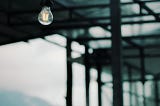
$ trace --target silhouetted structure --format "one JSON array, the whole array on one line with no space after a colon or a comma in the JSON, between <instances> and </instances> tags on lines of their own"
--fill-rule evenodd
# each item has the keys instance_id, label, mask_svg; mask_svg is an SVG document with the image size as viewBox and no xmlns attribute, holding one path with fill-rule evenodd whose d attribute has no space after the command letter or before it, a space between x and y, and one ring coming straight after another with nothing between
<instances>
[{"instance_id":1,"label":"silhouetted structure","mask_svg":"<svg viewBox=\"0 0 160 106\"><path fill-rule=\"evenodd\" d=\"M67 106L72 106L72 66L72 62L77 62L85 65L86 89L86 106L89 106L89 93L90 73L90 69L93 67L97 69L98 73L98 96L99 106L102 106L102 86L108 83L113 83L113 106L124 106L123 99L123 93L125 92L123 89L123 83L127 82L131 85L129 86L130 102L130 106L152 106L147 101L152 101L155 106L159 106L159 86L158 82L160 78L160 73L159 69L160 61L160 22L160 1L156 0L95 0L92 1L88 0L53 0L54 4L53 9L54 20L52 24L48 26L44 26L37 22L37 16L41 9L40 0L29 0L25 1L15 0L9 0L5 1L0 1L0 45L3 45L16 42L23 41L27 41L30 39L39 38L43 38L48 35L55 34L57 33L67 38L67 43L66 51L67 61L67 85L66 102ZM85 54L82 54L80 58L72 59L71 54L72 50L71 46L73 41L85 46ZM104 67L110 67L112 71L112 82L103 82L101 79L101 74L103 70L104 72ZM145 86L147 81L151 81L155 83L154 89L155 93L153 98L146 97L145 92L146 91ZM135 90L138 82L141 82L143 86L143 95L139 95ZM103 36L97 35L99 30L103 31ZM143 103L139 102L138 97L141 97ZM90 48L93 49L93 53L88 52ZM154 78L148 78L149 75ZM94 26L97 30L93 28Z\"/></svg>"}]
</instances>

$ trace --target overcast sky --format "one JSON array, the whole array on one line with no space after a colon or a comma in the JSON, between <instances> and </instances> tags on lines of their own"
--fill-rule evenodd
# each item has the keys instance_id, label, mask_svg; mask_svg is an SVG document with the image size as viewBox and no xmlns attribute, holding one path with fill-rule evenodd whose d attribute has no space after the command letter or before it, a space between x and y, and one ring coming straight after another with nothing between
<instances>
[{"instance_id":1,"label":"overcast sky","mask_svg":"<svg viewBox=\"0 0 160 106\"><path fill-rule=\"evenodd\" d=\"M59 47L42 40L43 39L35 39L37 40L33 40L28 43L21 42L19 43L6 45L0 47L0 79L1 77L0 84L0 88L3 89L12 90L16 91L23 92L32 96L37 96L47 100L48 101L53 103L56 104L64 105L65 103L65 95L66 73L65 68L66 70L65 59L65 49Z\"/></svg>"},{"instance_id":2,"label":"overcast sky","mask_svg":"<svg viewBox=\"0 0 160 106\"><path fill-rule=\"evenodd\" d=\"M4 90L24 93L29 96L41 98L42 99L53 105L56 104L56 106L65 106L66 84L66 62L65 49L56 45L54 45L45 41L41 39L34 39L36 40L31 40L27 43L23 42L1 46L0 47L0 91L4 91ZM84 80L85 78L84 73L84 69L83 65L73 64L73 80L74 78L73 85L74 85L73 90L73 106L85 106L85 85ZM97 95L97 84L96 82L92 80L90 86L91 101L91 106L98 106ZM108 105L109 106L110 102L104 97L105 101ZM96 76L96 71L92 71L92 76ZM109 98L111 98L110 92L108 91L107 90Z\"/></svg>"}]
</instances>

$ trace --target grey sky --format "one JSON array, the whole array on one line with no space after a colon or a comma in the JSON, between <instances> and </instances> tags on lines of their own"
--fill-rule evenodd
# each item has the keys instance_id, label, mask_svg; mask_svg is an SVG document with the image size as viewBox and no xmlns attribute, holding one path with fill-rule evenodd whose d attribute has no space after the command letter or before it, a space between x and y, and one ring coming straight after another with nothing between
<instances>
[{"instance_id":1,"label":"grey sky","mask_svg":"<svg viewBox=\"0 0 160 106\"><path fill-rule=\"evenodd\" d=\"M0 84L0 90L6 90L25 93L25 94L43 99L43 100L47 101L52 104L57 104L61 106L65 106L66 84L66 62L65 49L49 43L41 39L37 39L29 41L29 43L21 42L18 43L1 46L0 47L0 79L1 77ZM85 99L84 78L85 80L84 73L84 68L82 65L74 64L73 67L74 82L73 93L74 98L73 102L74 106L84 106L85 104ZM92 105L92 106L96 106L97 104L96 99L97 93L93 93L97 90L93 88L92 90L91 88L92 95L91 100L94 101ZM94 88L96 88L96 83L92 83Z\"/></svg>"},{"instance_id":2,"label":"grey sky","mask_svg":"<svg viewBox=\"0 0 160 106\"><path fill-rule=\"evenodd\" d=\"M64 105L65 88L66 80L65 71L66 67L65 62L65 49L60 48L54 45L48 43L40 39L35 39L37 40L33 40L28 43L21 42L19 43L2 46L0 48L0 78L1 76L0 84L0 88L3 89L13 90L23 92L30 95L35 96L37 96L47 100L53 103Z\"/></svg>"}]
</instances>

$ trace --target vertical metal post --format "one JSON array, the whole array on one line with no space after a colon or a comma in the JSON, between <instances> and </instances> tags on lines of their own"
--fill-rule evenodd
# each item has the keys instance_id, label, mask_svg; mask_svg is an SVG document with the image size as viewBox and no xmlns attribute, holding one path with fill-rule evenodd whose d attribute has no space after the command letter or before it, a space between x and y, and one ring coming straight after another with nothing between
<instances>
[{"instance_id":1,"label":"vertical metal post","mask_svg":"<svg viewBox=\"0 0 160 106\"><path fill-rule=\"evenodd\" d=\"M140 50L140 57L141 71L141 79L143 86L143 106L146 106L146 102L145 93L145 62L144 49L142 47Z\"/></svg>"},{"instance_id":2,"label":"vertical metal post","mask_svg":"<svg viewBox=\"0 0 160 106\"><path fill-rule=\"evenodd\" d=\"M102 94L101 96L102 91L101 87L102 87L101 74L102 70L102 66L101 66L98 64L97 63L97 68L98 76L97 80L98 84L98 106L102 106Z\"/></svg>"},{"instance_id":3,"label":"vertical metal post","mask_svg":"<svg viewBox=\"0 0 160 106\"><path fill-rule=\"evenodd\" d=\"M66 106L72 106L72 64L70 58L71 60L71 42L72 44L71 40L67 39L66 55L67 57L67 93L66 102Z\"/></svg>"},{"instance_id":4,"label":"vertical metal post","mask_svg":"<svg viewBox=\"0 0 160 106\"><path fill-rule=\"evenodd\" d=\"M85 54L84 58L85 70L85 82L86 86L85 84L86 88L86 106L89 106L89 91L90 77L90 70L89 57L88 47L86 45L85 47Z\"/></svg>"},{"instance_id":5,"label":"vertical metal post","mask_svg":"<svg viewBox=\"0 0 160 106\"><path fill-rule=\"evenodd\" d=\"M159 106L159 91L158 82L157 78L155 78L155 106Z\"/></svg>"},{"instance_id":6,"label":"vertical metal post","mask_svg":"<svg viewBox=\"0 0 160 106\"><path fill-rule=\"evenodd\" d=\"M123 98L122 81L122 77L121 73L122 69L122 53L120 52L122 52L121 48L122 50L121 35L121 15L120 0L110 0L110 3L111 7L110 5L111 21L111 28L112 38L111 36L112 42L112 68L113 84L113 106L123 106Z\"/></svg>"},{"instance_id":7,"label":"vertical metal post","mask_svg":"<svg viewBox=\"0 0 160 106\"><path fill-rule=\"evenodd\" d=\"M133 92L132 87L132 70L130 66L128 66L128 73L129 83L130 95L130 106L132 106L132 90Z\"/></svg>"}]
</instances>

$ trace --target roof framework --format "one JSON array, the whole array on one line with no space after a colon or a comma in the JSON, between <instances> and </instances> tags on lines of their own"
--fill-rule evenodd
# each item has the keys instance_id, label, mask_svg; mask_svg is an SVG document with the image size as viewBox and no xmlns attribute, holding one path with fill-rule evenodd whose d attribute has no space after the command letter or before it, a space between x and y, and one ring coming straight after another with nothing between
<instances>
[{"instance_id":1,"label":"roof framework","mask_svg":"<svg viewBox=\"0 0 160 106\"><path fill-rule=\"evenodd\" d=\"M54 0L53 15L54 13L54 21L51 25L47 26L43 26L37 22L37 17L39 12L41 8L40 4L40 0L29 0L26 2L19 0L7 0L5 1L0 1L0 45L4 45L21 41L27 41L31 39L37 38L41 38L45 39L45 36L54 34L58 33L67 38L67 48L68 52L67 53L68 57L72 57L69 51L72 49L68 45L70 45L72 41L75 41L82 45L85 45L86 48L93 48L93 53L88 56L85 54L78 58L73 60L77 62L82 63L90 64L90 66L98 67L97 69L101 70L101 67L96 66L99 64L106 66L106 64L111 65L111 56L113 57L111 44L113 31L111 27L113 27L111 20L114 18L110 11L112 7L112 3L108 0L93 0L92 2L84 0ZM121 14L120 19L121 23L117 23L117 26L121 26L122 38L122 52L124 60L125 71L128 71L128 68L132 67L132 69L137 70L141 78L137 78L144 83L146 79L145 80L145 75L149 74L155 76L153 77L159 78L160 73L158 67L160 64L159 60L160 60L160 0L121 0L120 4L121 10ZM72 70L71 65L68 60L68 70ZM70 90L67 95L70 97L71 95L71 88L69 87ZM82 62L82 59L86 59L86 57L89 61ZM87 65L85 70L89 70L90 67ZM67 75L72 76L70 71ZM104 33L96 33L100 31ZM120 54L119 59L122 58ZM137 79L131 79L133 80L137 81ZM71 106L70 101L68 104ZM69 85L73 85L70 82ZM94 60L96 57L97 61ZM89 83L88 81L86 87Z\"/></svg>"}]
</instances>

